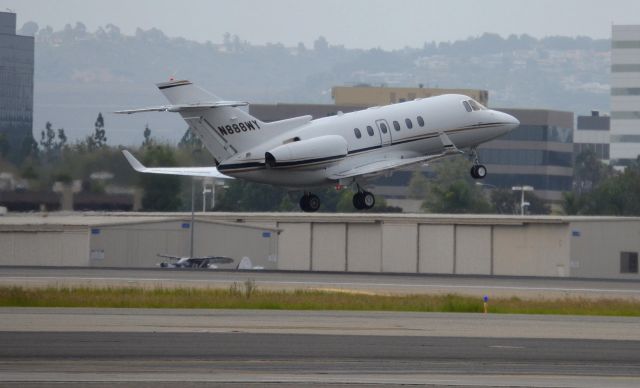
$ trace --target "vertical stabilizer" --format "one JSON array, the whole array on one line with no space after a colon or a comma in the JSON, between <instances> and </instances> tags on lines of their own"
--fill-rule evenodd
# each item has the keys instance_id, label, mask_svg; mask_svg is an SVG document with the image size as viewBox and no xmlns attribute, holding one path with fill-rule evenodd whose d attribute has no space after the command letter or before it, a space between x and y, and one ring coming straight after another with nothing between
<instances>
[{"instance_id":1,"label":"vertical stabilizer","mask_svg":"<svg viewBox=\"0 0 640 388\"><path fill-rule=\"evenodd\" d=\"M213 155L218 162L222 162L235 154L249 149L265 141L270 137L269 130L277 129L266 124L237 107L221 104L222 106L185 109L178 111L194 132ZM172 105L188 105L221 102L220 98L185 80L157 84L158 87Z\"/></svg>"}]
</instances>

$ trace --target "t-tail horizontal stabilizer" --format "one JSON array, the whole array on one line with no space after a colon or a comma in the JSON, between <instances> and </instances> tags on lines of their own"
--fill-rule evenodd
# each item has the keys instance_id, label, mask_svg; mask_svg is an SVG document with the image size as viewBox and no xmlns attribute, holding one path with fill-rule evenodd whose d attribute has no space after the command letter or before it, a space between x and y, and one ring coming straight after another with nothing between
<instances>
[{"instance_id":1,"label":"t-tail horizontal stabilizer","mask_svg":"<svg viewBox=\"0 0 640 388\"><path fill-rule=\"evenodd\" d=\"M133 169L139 172L144 173L160 174L173 175L188 176L205 177L223 179L234 179L221 173L214 167L146 167L141 163L127 150L123 150L122 152Z\"/></svg>"},{"instance_id":2,"label":"t-tail horizontal stabilizer","mask_svg":"<svg viewBox=\"0 0 640 388\"><path fill-rule=\"evenodd\" d=\"M129 114L147 112L179 112L208 109L227 107L234 107L247 106L249 102L235 101L219 101L215 102L201 102L189 104L175 104L141 108L125 110L121 110L112 112L118 114Z\"/></svg>"}]
</instances>

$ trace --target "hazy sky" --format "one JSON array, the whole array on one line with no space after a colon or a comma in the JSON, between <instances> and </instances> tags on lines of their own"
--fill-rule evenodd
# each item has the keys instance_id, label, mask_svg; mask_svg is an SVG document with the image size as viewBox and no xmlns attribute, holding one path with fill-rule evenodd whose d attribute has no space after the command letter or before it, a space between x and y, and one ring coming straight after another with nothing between
<instances>
[{"instance_id":1,"label":"hazy sky","mask_svg":"<svg viewBox=\"0 0 640 388\"><path fill-rule=\"evenodd\" d=\"M611 24L640 24L640 0L385 0L274 0L266 1L231 0L227 1L197 0L168 1L148 0L1 0L0 10L10 9L18 14L18 28L26 21L35 21L42 27L49 25L58 30L68 23L82 22L92 31L109 23L119 26L124 34L133 34L137 27L145 29L156 27L173 37L178 36L199 41L221 42L223 33L229 32L253 43L281 42L288 46L302 42L309 46L321 34L332 44L342 44L349 48L400 48L405 46L420 47L426 41L450 41L479 35L485 32L494 32L502 35L526 33L536 37L555 35L577 36L582 35L598 38L610 38Z\"/></svg>"}]
</instances>

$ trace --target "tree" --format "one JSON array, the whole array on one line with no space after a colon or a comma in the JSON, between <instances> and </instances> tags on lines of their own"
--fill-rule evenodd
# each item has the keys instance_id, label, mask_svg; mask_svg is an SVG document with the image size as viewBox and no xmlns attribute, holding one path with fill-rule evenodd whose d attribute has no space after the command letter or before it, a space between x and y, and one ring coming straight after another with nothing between
<instances>
[{"instance_id":1,"label":"tree","mask_svg":"<svg viewBox=\"0 0 640 388\"><path fill-rule=\"evenodd\" d=\"M521 192L503 188L491 190L491 203L496 212L500 214L520 214L521 198ZM550 214L550 207L540 198L532 192L527 192L525 195L525 201L530 203L527 207L525 211L529 214Z\"/></svg>"},{"instance_id":2,"label":"tree","mask_svg":"<svg viewBox=\"0 0 640 388\"><path fill-rule=\"evenodd\" d=\"M195 135L191 127L189 127L185 132L178 145L181 148L193 148L198 149L202 147L202 143L200 139Z\"/></svg>"},{"instance_id":3,"label":"tree","mask_svg":"<svg viewBox=\"0 0 640 388\"><path fill-rule=\"evenodd\" d=\"M623 172L610 174L596 186L589 191L581 193L575 192L565 194L563 201L563 206L565 213L570 214L608 215L623 216L636 216L640 215L640 155L637 161L630 164Z\"/></svg>"},{"instance_id":4,"label":"tree","mask_svg":"<svg viewBox=\"0 0 640 388\"><path fill-rule=\"evenodd\" d=\"M151 137L151 130L148 125L149 124L145 124L145 128L143 133L144 139L142 145L143 148L152 146L154 143L153 139Z\"/></svg>"},{"instance_id":5,"label":"tree","mask_svg":"<svg viewBox=\"0 0 640 388\"><path fill-rule=\"evenodd\" d=\"M140 182L144 192L142 200L143 209L157 211L173 211L177 210L181 207L182 203L179 195L181 190L181 181L180 177L168 175L144 174L140 174ZM177 165L175 156L173 151L169 146L163 145L157 145L146 148L142 159L144 164L151 166L156 165L169 167Z\"/></svg>"},{"instance_id":6,"label":"tree","mask_svg":"<svg viewBox=\"0 0 640 388\"><path fill-rule=\"evenodd\" d=\"M66 146L67 138L63 128L61 128L54 130L51 122L47 121L45 125L45 129L41 132L41 138L40 143L45 159L50 162L60 157L63 150Z\"/></svg>"},{"instance_id":7,"label":"tree","mask_svg":"<svg viewBox=\"0 0 640 388\"><path fill-rule=\"evenodd\" d=\"M408 197L414 199L424 199L428 195L429 183L427 179L422 172L420 167L413 172L408 188Z\"/></svg>"},{"instance_id":8,"label":"tree","mask_svg":"<svg viewBox=\"0 0 640 388\"><path fill-rule=\"evenodd\" d=\"M52 126L51 122L47 121L45 125L45 130L41 131L41 135L40 146L42 147L43 151L48 158L51 155L54 149L55 143L55 138L56 134Z\"/></svg>"},{"instance_id":9,"label":"tree","mask_svg":"<svg viewBox=\"0 0 640 388\"><path fill-rule=\"evenodd\" d=\"M106 146L107 139L106 135L104 120L101 111L98 116L94 125L94 134L87 137L85 141L87 150L90 152L100 149Z\"/></svg>"},{"instance_id":10,"label":"tree","mask_svg":"<svg viewBox=\"0 0 640 388\"><path fill-rule=\"evenodd\" d=\"M492 208L485 198L480 189L471 178L468 171L469 163L464 159L459 157L446 159L433 165L435 176L428 184L428 193L422 207L425 211L435 213L488 213L492 211Z\"/></svg>"},{"instance_id":11,"label":"tree","mask_svg":"<svg viewBox=\"0 0 640 388\"><path fill-rule=\"evenodd\" d=\"M599 160L594 150L590 149L586 149L577 155L574 164L574 181L573 188L576 193L581 194L588 192L599 185L600 183L613 174L612 168Z\"/></svg>"}]
</instances>

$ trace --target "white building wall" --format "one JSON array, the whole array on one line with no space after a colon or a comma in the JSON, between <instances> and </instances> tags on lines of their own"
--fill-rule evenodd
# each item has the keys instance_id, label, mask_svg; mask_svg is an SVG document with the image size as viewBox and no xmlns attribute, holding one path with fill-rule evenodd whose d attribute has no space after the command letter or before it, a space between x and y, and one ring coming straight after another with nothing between
<instances>
[{"instance_id":1,"label":"white building wall","mask_svg":"<svg viewBox=\"0 0 640 388\"><path fill-rule=\"evenodd\" d=\"M487 275L491 274L492 241L491 234L491 226L466 226L461 225L456 226L455 237L456 248L455 249L455 274L478 274Z\"/></svg>"},{"instance_id":2,"label":"white building wall","mask_svg":"<svg viewBox=\"0 0 640 388\"><path fill-rule=\"evenodd\" d=\"M317 271L346 271L346 224L342 223L314 223L312 229L313 233L312 240L312 270Z\"/></svg>"},{"instance_id":3,"label":"white building wall","mask_svg":"<svg viewBox=\"0 0 640 388\"><path fill-rule=\"evenodd\" d=\"M87 228L79 230L6 232L0 233L0 265L39 266L89 266L89 241Z\"/></svg>"},{"instance_id":4,"label":"white building wall","mask_svg":"<svg viewBox=\"0 0 640 388\"><path fill-rule=\"evenodd\" d=\"M620 272L620 252L637 252L640 256L640 220L620 220L613 221L572 221L571 226L571 276L599 278L616 278L640 280L640 274L626 274Z\"/></svg>"},{"instance_id":5,"label":"white building wall","mask_svg":"<svg viewBox=\"0 0 640 388\"><path fill-rule=\"evenodd\" d=\"M347 270L351 272L381 272L382 266L382 255L381 228L380 223L349 223L347 231Z\"/></svg>"},{"instance_id":6,"label":"white building wall","mask_svg":"<svg viewBox=\"0 0 640 388\"><path fill-rule=\"evenodd\" d=\"M418 232L417 225L412 223L384 223L382 226L382 272L389 272L414 273L417 271L417 256Z\"/></svg>"},{"instance_id":7,"label":"white building wall","mask_svg":"<svg viewBox=\"0 0 640 388\"><path fill-rule=\"evenodd\" d=\"M570 241L569 236L569 231L566 224L547 224L543 225L527 224L520 226L494 226L493 235L494 246L493 261L494 275L529 276L569 276Z\"/></svg>"},{"instance_id":8,"label":"white building wall","mask_svg":"<svg viewBox=\"0 0 640 388\"><path fill-rule=\"evenodd\" d=\"M419 273L432 273L451 274L454 270L454 256L455 252L454 229L454 225L438 225L424 224L419 226Z\"/></svg>"}]
</instances>

